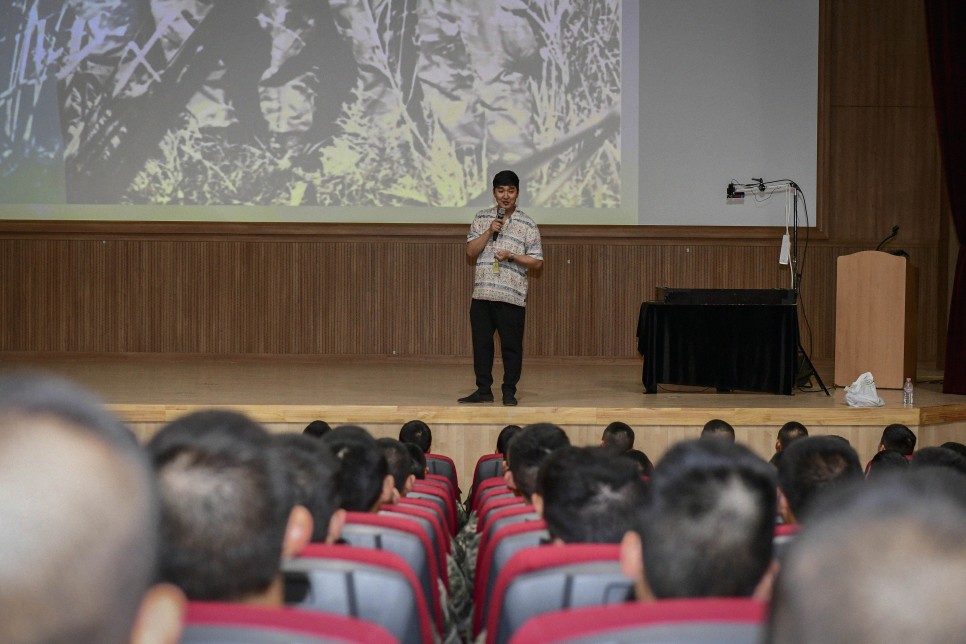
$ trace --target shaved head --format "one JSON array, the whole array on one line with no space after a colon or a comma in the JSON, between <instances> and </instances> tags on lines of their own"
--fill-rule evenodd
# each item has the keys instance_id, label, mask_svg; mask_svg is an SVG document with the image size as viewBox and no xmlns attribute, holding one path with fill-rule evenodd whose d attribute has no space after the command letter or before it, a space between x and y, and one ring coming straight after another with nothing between
<instances>
[{"instance_id":1,"label":"shaved head","mask_svg":"<svg viewBox=\"0 0 966 644\"><path fill-rule=\"evenodd\" d=\"M85 394L64 383L32 377L0 380L0 575L0 641L7 643L34 642L128 642L141 600L154 580L157 553L158 511L156 492L146 461L130 433Z\"/></svg>"}]
</instances>

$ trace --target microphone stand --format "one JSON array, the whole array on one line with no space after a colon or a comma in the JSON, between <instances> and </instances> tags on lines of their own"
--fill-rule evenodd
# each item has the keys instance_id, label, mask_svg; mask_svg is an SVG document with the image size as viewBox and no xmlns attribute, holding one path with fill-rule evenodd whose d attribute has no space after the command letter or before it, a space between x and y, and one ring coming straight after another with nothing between
<instances>
[{"instance_id":1,"label":"microphone stand","mask_svg":"<svg viewBox=\"0 0 966 644\"><path fill-rule=\"evenodd\" d=\"M798 269L799 258L798 241L799 224L798 219L798 199L800 188L791 180L789 186L793 193L793 227L792 250L790 261L790 265L792 272L792 288L797 311L800 293L800 275ZM817 382L827 396L831 395L828 389L815 368L802 343L801 334L797 333L797 348L800 360L796 360L795 381L799 381L799 370L809 377L814 376Z\"/></svg>"}]
</instances>

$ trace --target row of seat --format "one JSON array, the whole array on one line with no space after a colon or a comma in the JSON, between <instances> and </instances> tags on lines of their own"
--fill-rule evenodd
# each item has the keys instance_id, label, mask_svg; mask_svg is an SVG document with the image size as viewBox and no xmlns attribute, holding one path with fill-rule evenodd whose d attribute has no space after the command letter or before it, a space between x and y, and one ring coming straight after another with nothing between
<instances>
[{"instance_id":1,"label":"row of seat","mask_svg":"<svg viewBox=\"0 0 966 644\"><path fill-rule=\"evenodd\" d=\"M349 513L342 537L348 545L332 546L314 544L284 566L286 603L291 606L345 618L335 624L352 624L353 619L377 626L391 638L404 643L435 641L445 633L440 587L448 588L447 559L455 532L458 485L444 474L432 474L418 484L413 494L375 514ZM474 608L473 633L476 638L486 629L487 644L515 641L539 641L547 636L546 626L532 626L533 635L523 627L537 617L560 610L623 603L632 592L631 581L620 573L617 545L572 545L550 548L538 546L549 538L543 520L511 493L498 475L475 479L469 505L476 508L480 538L473 591ZM496 455L480 462L499 461L502 474L502 458ZM776 542L790 536L776 533Z\"/></svg>"}]
</instances>

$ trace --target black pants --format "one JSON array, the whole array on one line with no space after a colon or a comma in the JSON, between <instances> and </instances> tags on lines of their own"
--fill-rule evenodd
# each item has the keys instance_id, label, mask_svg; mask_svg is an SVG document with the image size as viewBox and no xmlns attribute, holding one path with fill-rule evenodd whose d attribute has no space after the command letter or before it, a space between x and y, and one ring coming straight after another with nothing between
<instances>
[{"instance_id":1,"label":"black pants","mask_svg":"<svg viewBox=\"0 0 966 644\"><path fill-rule=\"evenodd\" d=\"M492 370L494 358L494 332L499 333L504 370L502 389L503 394L515 395L522 368L524 326L526 309L509 303L472 299L470 314L473 344L474 369L478 391L490 393L493 382Z\"/></svg>"}]
</instances>

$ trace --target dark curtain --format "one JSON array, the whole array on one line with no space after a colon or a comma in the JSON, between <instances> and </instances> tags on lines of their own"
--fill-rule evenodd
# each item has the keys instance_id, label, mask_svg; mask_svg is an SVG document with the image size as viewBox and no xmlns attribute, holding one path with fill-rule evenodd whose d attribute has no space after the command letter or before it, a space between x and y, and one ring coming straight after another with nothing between
<instances>
[{"instance_id":1,"label":"dark curtain","mask_svg":"<svg viewBox=\"0 0 966 644\"><path fill-rule=\"evenodd\" d=\"M966 0L924 0L925 6L937 125L954 226L960 244L966 244ZM943 393L966 394L966 253L960 248L957 260L948 325Z\"/></svg>"}]
</instances>

